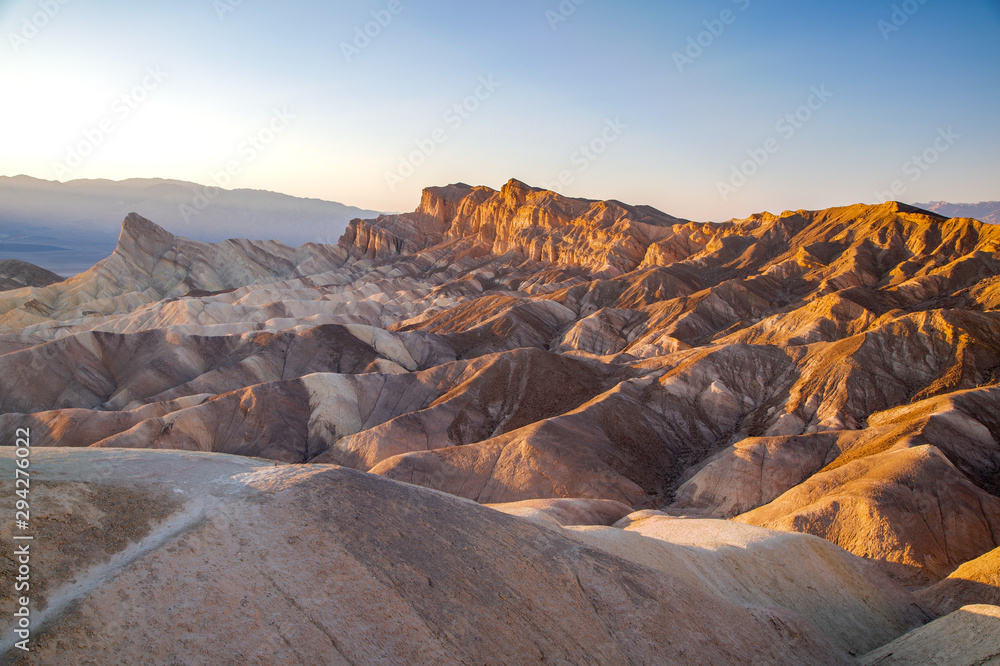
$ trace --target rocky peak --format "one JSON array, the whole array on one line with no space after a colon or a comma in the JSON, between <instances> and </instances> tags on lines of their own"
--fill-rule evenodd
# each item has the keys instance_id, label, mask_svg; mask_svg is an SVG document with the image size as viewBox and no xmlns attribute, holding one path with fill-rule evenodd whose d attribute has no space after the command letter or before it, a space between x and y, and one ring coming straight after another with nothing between
<instances>
[{"instance_id":1,"label":"rocky peak","mask_svg":"<svg viewBox=\"0 0 1000 666\"><path fill-rule=\"evenodd\" d=\"M511 179L499 192L487 187L473 187L462 183L425 189L420 205L414 213L398 216L385 216L376 220L354 220L341 241L341 245L355 252L376 258L388 258L403 251L414 251L448 240L471 239L498 256L513 251L522 253L530 259L617 275L630 271L639 265L651 243L661 238L663 230L683 221L646 206L633 207L614 201L603 202L567 197Z\"/></svg>"},{"instance_id":2,"label":"rocky peak","mask_svg":"<svg viewBox=\"0 0 1000 666\"><path fill-rule=\"evenodd\" d=\"M415 213L427 215L443 228L447 226L456 216L461 203L475 188L463 183L459 183L441 187L430 187L423 190L421 202Z\"/></svg>"},{"instance_id":3,"label":"rocky peak","mask_svg":"<svg viewBox=\"0 0 1000 666\"><path fill-rule=\"evenodd\" d=\"M177 241L175 236L153 222L134 212L128 215L123 222L115 253L124 257L134 258L147 255L158 255L164 249L173 245Z\"/></svg>"},{"instance_id":4,"label":"rocky peak","mask_svg":"<svg viewBox=\"0 0 1000 666\"><path fill-rule=\"evenodd\" d=\"M522 182L512 178L508 183L503 186L501 190L501 195L506 204L513 209L525 204L528 197L532 192L543 192L544 190L537 188L533 188Z\"/></svg>"},{"instance_id":5,"label":"rocky peak","mask_svg":"<svg viewBox=\"0 0 1000 666\"><path fill-rule=\"evenodd\" d=\"M934 217L943 220L948 218L937 213L919 207L913 206L896 201L891 201L880 205L886 208L887 212L914 214Z\"/></svg>"}]
</instances>

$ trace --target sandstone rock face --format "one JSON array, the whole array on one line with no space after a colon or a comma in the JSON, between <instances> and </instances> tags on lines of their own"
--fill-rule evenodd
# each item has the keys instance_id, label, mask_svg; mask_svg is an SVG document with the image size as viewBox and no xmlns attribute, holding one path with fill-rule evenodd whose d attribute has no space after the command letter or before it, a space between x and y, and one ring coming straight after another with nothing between
<instances>
[{"instance_id":1,"label":"sandstone rock face","mask_svg":"<svg viewBox=\"0 0 1000 666\"><path fill-rule=\"evenodd\" d=\"M632 513L632 509L626 505L608 500L554 499L544 499L540 500L528 500L503 504L485 504L491 508L506 514L562 526L601 525L610 526Z\"/></svg>"},{"instance_id":2,"label":"sandstone rock face","mask_svg":"<svg viewBox=\"0 0 1000 666\"><path fill-rule=\"evenodd\" d=\"M732 517L772 502L786 492L807 480L839 455L839 436L832 433L816 433L809 435L778 437L748 437L712 458L690 479L679 488L672 507L680 510L705 512L726 517Z\"/></svg>"},{"instance_id":3,"label":"sandstone rock face","mask_svg":"<svg viewBox=\"0 0 1000 666\"><path fill-rule=\"evenodd\" d=\"M636 512L612 528L573 528L581 540L635 562L672 575L688 576L705 590L749 604L793 609L852 656L860 655L926 621L927 617L913 602L912 596L866 563L823 540L813 537L772 531L726 521L677 519L655 512Z\"/></svg>"},{"instance_id":4,"label":"sandstone rock face","mask_svg":"<svg viewBox=\"0 0 1000 666\"><path fill-rule=\"evenodd\" d=\"M974 666L1000 663L1000 607L984 605L970 605L912 632L889 644L864 656L859 660L862 664L876 666L895 664L947 664L957 666Z\"/></svg>"},{"instance_id":5,"label":"sandstone rock face","mask_svg":"<svg viewBox=\"0 0 1000 666\"><path fill-rule=\"evenodd\" d=\"M648 207L628 206L617 201L599 202L565 197L512 180L499 192L483 187L472 187L462 184L425 190L420 206L415 213L403 216L385 216L373 222L353 221L340 245L373 257L383 257L423 248L446 239L472 239L497 256L513 251L535 260L570 266L582 266L597 272L618 275L632 270L641 262L650 243L664 235L669 227L682 221Z\"/></svg>"},{"instance_id":6,"label":"sandstone rock face","mask_svg":"<svg viewBox=\"0 0 1000 666\"><path fill-rule=\"evenodd\" d=\"M634 559L618 541L654 537L608 526L633 509L706 520L700 529L757 554L771 567L785 549L810 562L809 575L829 583L817 598L799 595L809 582L786 571L776 580L793 591L781 599L766 590L764 570L700 546L683 557L644 546L642 568L664 574L665 561L709 569L719 585L709 590L701 578L684 583L739 605L777 605L805 619L838 648L828 654L859 655L893 639L924 616L889 613L885 594L863 610L835 594L833 581L849 590L842 552L821 550L817 536L868 560L885 590L885 574L911 587L931 585L920 597L938 614L968 603L993 603L990 565L969 564L1000 547L1000 229L969 219L949 219L897 203L758 215L721 224L690 223L645 207L569 198L512 181L498 191L460 184L426 190L415 212L354 221L338 244L298 246L236 240L210 245L176 237L134 214L125 220L115 254L82 275L53 285L0 291L0 431L31 428L37 447L115 449L168 449L258 457L283 463L312 464L320 476L333 464L383 476L386 489L412 483L528 518L541 535L572 525L604 528L622 561ZM577 652L545 643L545 655L613 655L634 637ZM559 531L578 548L598 548L600 529ZM756 583L744 594L716 568L737 565ZM626 594L603 608L661 603ZM752 537L759 526L788 532L788 539ZM845 620L818 613L824 602L843 610ZM413 539L407 523L379 525ZM742 532L726 532L717 520L733 518ZM520 532L503 543L516 553L524 537Z\"/></svg>"},{"instance_id":7,"label":"sandstone rock face","mask_svg":"<svg viewBox=\"0 0 1000 666\"><path fill-rule=\"evenodd\" d=\"M942 453L934 447L924 446L875 455L814 476L769 504L737 517L739 521L774 528L813 533L874 560L901 579L914 583L939 580L960 564L996 547L1000 541L1000 500L983 491L958 472Z\"/></svg>"},{"instance_id":8,"label":"sandstone rock face","mask_svg":"<svg viewBox=\"0 0 1000 666\"><path fill-rule=\"evenodd\" d=\"M35 591L37 638L32 663L359 663L526 663L530 661L607 664L658 663L852 663L846 652L807 614L734 591L706 586L693 571L670 573L579 540L573 533L523 520L456 498L335 466L259 466L262 461L211 454L111 450L49 449L35 452L37 571L45 586ZM865 595L873 584L848 563L836 574L862 586L855 592L841 591L848 622L872 619ZM902 589L879 612L888 614L869 635L895 623L899 634L912 620ZM13 631L4 629L0 652L12 658ZM14 457L8 449L0 459L4 475L12 474ZM10 592L5 589L0 604L9 619ZM700 566L711 572L719 564L706 557ZM746 549L745 539L733 539L731 550ZM631 533L631 542L660 542Z\"/></svg>"},{"instance_id":9,"label":"sandstone rock face","mask_svg":"<svg viewBox=\"0 0 1000 666\"><path fill-rule=\"evenodd\" d=\"M945 579L917 593L922 605L942 617L957 610L964 606L981 604L1000 606L1000 547L976 559L966 562Z\"/></svg>"}]
</instances>

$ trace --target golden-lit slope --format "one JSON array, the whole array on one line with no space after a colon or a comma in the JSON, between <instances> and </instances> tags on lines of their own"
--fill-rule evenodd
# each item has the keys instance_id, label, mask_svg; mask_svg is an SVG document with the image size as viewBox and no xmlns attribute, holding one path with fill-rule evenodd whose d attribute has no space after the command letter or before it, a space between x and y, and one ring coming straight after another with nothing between
<instances>
[{"instance_id":1,"label":"golden-lit slope","mask_svg":"<svg viewBox=\"0 0 1000 666\"><path fill-rule=\"evenodd\" d=\"M241 240L211 246L175 237L137 216L129 216L115 255L78 278L44 288L0 293L0 405L4 427L32 426L46 445L195 449L265 456L284 461L344 464L488 503L557 499L613 500L637 508L746 520L823 537L876 561L907 582L939 580L963 562L1000 546L996 513L1000 483L1000 312L1000 229L966 219L951 220L897 203L758 215L721 224L686 222L643 206L568 198L512 180L499 191L459 184L426 190L416 212L353 222L337 246L290 247Z\"/></svg>"},{"instance_id":2,"label":"golden-lit slope","mask_svg":"<svg viewBox=\"0 0 1000 666\"><path fill-rule=\"evenodd\" d=\"M976 559L966 562L945 579L930 587L920 591L918 596L922 604L928 609L942 616L958 610L963 606L971 604L985 604L1000 606L1000 547Z\"/></svg>"},{"instance_id":3,"label":"golden-lit slope","mask_svg":"<svg viewBox=\"0 0 1000 666\"><path fill-rule=\"evenodd\" d=\"M956 469L939 450L931 445L884 453L861 459L830 471L819 472L770 503L738 517L739 521L771 528L811 533L831 541L850 551L871 559L898 578L912 584L939 580L961 564L996 547L1000 541L1000 500L976 486Z\"/></svg>"}]
</instances>

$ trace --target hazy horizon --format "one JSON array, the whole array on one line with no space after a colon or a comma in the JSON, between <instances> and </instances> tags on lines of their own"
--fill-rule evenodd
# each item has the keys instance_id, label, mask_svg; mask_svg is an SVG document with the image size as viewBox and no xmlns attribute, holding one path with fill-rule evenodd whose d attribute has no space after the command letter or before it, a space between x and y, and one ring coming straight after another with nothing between
<instances>
[{"instance_id":1,"label":"hazy horizon","mask_svg":"<svg viewBox=\"0 0 1000 666\"><path fill-rule=\"evenodd\" d=\"M995 67L1000 61L1000 1L974 0L946 4L915 0L822 6L742 0L616 5L590 0L475 6L443 1L427 6L392 0L333 7L307 2L267 8L232 0L186 1L158 7L24 0L0 7L0 25L7 57L0 60L0 80L13 103L0 111L5 136L0 173L52 180L166 178L236 189L259 189L378 210L412 211L423 187L461 182L498 188L511 177L572 196L648 204L679 218L720 221L761 212L897 200L971 202L1000 199L994 180L1000 136L994 117L1000 94Z\"/></svg>"},{"instance_id":2,"label":"hazy horizon","mask_svg":"<svg viewBox=\"0 0 1000 666\"><path fill-rule=\"evenodd\" d=\"M18 174L14 175L0 174L0 178L15 180L24 177L40 180L47 183L58 183L64 185L92 182L106 182L117 185L132 181L144 182L157 181L199 185L211 190L217 187L210 183L200 183L178 179L154 177L142 178L109 179L105 178L79 179L64 181L42 179L26 174ZM337 203L349 208L358 208L349 202L313 197L302 197L264 188L253 188L231 187L229 188L217 188L227 192L245 191L272 194L306 201L313 200L325 203ZM906 201L901 202L920 207L944 203L954 207L965 207L996 203L1000 200L999 194L995 199L983 199L976 201L948 201L944 200ZM745 219L755 214L766 213L779 214L792 209L782 208L747 211L748 212L725 219L692 219L699 222L723 222L733 219ZM410 212L416 209L419 203L419 196L409 208L394 210L381 210L369 209L362 211L372 216L382 214L392 215ZM171 225L172 220L164 220L161 226L183 231L183 227ZM429 184L424 187L435 187L456 184L460 182L450 183ZM848 206L863 202L843 202L830 207ZM503 183L494 186L487 186L499 191L502 187ZM536 183L526 182L530 187L542 187ZM464 183L473 186L483 186L483 183ZM631 205L641 205L634 202L622 201ZM590 199L594 198L582 195L577 198ZM808 208L804 210L823 210L819 208ZM665 213L670 214L669 210L658 209Z\"/></svg>"}]
</instances>

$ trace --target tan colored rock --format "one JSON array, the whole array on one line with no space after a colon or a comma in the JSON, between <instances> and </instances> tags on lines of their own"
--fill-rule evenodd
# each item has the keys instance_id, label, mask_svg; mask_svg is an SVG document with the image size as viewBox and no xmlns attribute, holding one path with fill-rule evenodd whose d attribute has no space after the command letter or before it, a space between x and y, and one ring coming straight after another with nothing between
<instances>
[{"instance_id":1,"label":"tan colored rock","mask_svg":"<svg viewBox=\"0 0 1000 666\"><path fill-rule=\"evenodd\" d=\"M872 560L897 579L912 584L934 582L948 575L959 565L1000 546L1000 501L974 485L955 468L940 451L930 445L887 452L853 462L830 471L817 474L769 504L737 517L738 521L776 529L810 533L827 539L853 553Z\"/></svg>"},{"instance_id":2,"label":"tan colored rock","mask_svg":"<svg viewBox=\"0 0 1000 666\"><path fill-rule=\"evenodd\" d=\"M533 349L518 350L440 366L435 369L392 380L379 394L377 409L366 415L363 429L331 442L327 450L311 462L340 464L367 471L389 458L415 452L423 452L471 444L506 434L544 419L554 417L576 408L621 379L621 375L592 364Z\"/></svg>"},{"instance_id":3,"label":"tan colored rock","mask_svg":"<svg viewBox=\"0 0 1000 666\"><path fill-rule=\"evenodd\" d=\"M894 664L920 664L950 666L977 666L994 665L1000 663L1000 607L983 605L970 605L909 633L887 645L865 655L858 661L865 666L886 666Z\"/></svg>"},{"instance_id":4,"label":"tan colored rock","mask_svg":"<svg viewBox=\"0 0 1000 666\"><path fill-rule=\"evenodd\" d=\"M226 336L188 336L157 329L134 335L122 334L84 333L0 356L0 373L6 378L0 393L0 410L6 413L29 413L65 408L130 409L149 402L168 401L191 395L223 393L252 385L321 372L360 373L376 370L380 353L343 326L327 326L280 334L254 333ZM395 355L390 348L381 357L385 359Z\"/></svg>"},{"instance_id":5,"label":"tan colored rock","mask_svg":"<svg viewBox=\"0 0 1000 666\"><path fill-rule=\"evenodd\" d=\"M733 517L769 503L784 493L808 479L839 455L838 436L831 432L809 435L785 437L746 438L709 460L705 466L679 487L671 508L683 511L703 511L721 517Z\"/></svg>"},{"instance_id":6,"label":"tan colored rock","mask_svg":"<svg viewBox=\"0 0 1000 666\"><path fill-rule=\"evenodd\" d=\"M34 592L32 662L37 663L290 663L524 663L530 661L607 664L693 662L850 664L847 654L793 610L735 602L686 579L580 543L561 529L544 527L456 498L345 469L325 466L258 467L249 459L191 453L48 449L36 452L33 463L38 488L36 570L47 586ZM0 655L12 656L14 635L9 626L2 631ZM11 597L0 598L1 616L11 618ZM12 455L0 456L5 476L13 470ZM61 565L45 571L47 560Z\"/></svg>"},{"instance_id":7,"label":"tan colored rock","mask_svg":"<svg viewBox=\"0 0 1000 666\"><path fill-rule=\"evenodd\" d=\"M377 258L419 249L448 239L473 238L497 256L513 251L535 260L571 266L581 266L611 275L619 275L635 268L643 259L650 244L664 236L672 225L684 222L648 207L633 207L614 201L601 202L564 197L549 191L533 188L512 179L499 192L483 187L472 187L462 184L425 190L421 204L415 213L401 216L385 216L375 221L353 221L341 243L343 247Z\"/></svg>"},{"instance_id":8,"label":"tan colored rock","mask_svg":"<svg viewBox=\"0 0 1000 666\"><path fill-rule=\"evenodd\" d=\"M444 364L423 372L407 373L400 367L366 367L363 374L310 373L296 378L332 353L335 365L350 360L348 341L359 342L354 335L344 339L311 331L305 342L293 337L291 345L281 344L283 370L294 378L254 384L228 392L224 389L240 383L241 373L230 368L203 373L190 382L153 396L137 393L135 402L156 400L127 410L62 409L35 413L0 415L0 428L31 428L37 446L89 446L123 448L165 448L257 456L293 463L307 462L344 464L364 470L400 453L463 445L508 432L577 407L620 379L619 374L589 363L533 349L523 349L467 361ZM406 351L370 337L364 338L387 354L402 354ZM237 364L259 369L254 378L259 380L265 360L253 355ZM155 393L162 387L155 383L149 390Z\"/></svg>"},{"instance_id":9,"label":"tan colored rock","mask_svg":"<svg viewBox=\"0 0 1000 666\"><path fill-rule=\"evenodd\" d=\"M618 501L637 507L726 516L795 498L772 518L786 528L814 531L919 579L935 579L994 545L992 509L1000 491L1000 319L997 315L1000 230L970 220L942 218L898 203L757 215L721 224L688 223L645 207L570 198L512 181L499 191L460 184L426 190L415 213L354 222L339 246L292 247L256 242L195 243L167 233L146 219L128 216L115 255L70 282L0 293L0 428L35 427L43 444L177 447L343 463L483 501L577 499ZM923 455L937 449L951 463Z\"/></svg>"},{"instance_id":10,"label":"tan colored rock","mask_svg":"<svg viewBox=\"0 0 1000 666\"><path fill-rule=\"evenodd\" d=\"M637 323L642 321L646 318L636 311L609 309L605 308L579 321L563 336L555 350L561 352L577 351L596 356L607 356L619 353L629 344L631 335Z\"/></svg>"},{"instance_id":11,"label":"tan colored rock","mask_svg":"<svg viewBox=\"0 0 1000 666\"><path fill-rule=\"evenodd\" d=\"M486 504L488 507L506 514L561 526L596 525L610 526L633 512L630 506L608 500L561 499L541 499L499 504Z\"/></svg>"},{"instance_id":12,"label":"tan colored rock","mask_svg":"<svg viewBox=\"0 0 1000 666\"><path fill-rule=\"evenodd\" d=\"M917 593L918 598L924 606L938 615L943 616L956 611L964 606L982 604L1000 606L1000 547L963 564L945 579Z\"/></svg>"},{"instance_id":13,"label":"tan colored rock","mask_svg":"<svg viewBox=\"0 0 1000 666\"><path fill-rule=\"evenodd\" d=\"M678 519L654 512L638 512L619 522L620 529L581 527L573 530L584 542L665 573L680 576L707 590L743 605L783 607L795 611L852 656L860 655L917 627L929 620L910 593L866 562L821 539L805 535L783 533L721 520Z\"/></svg>"},{"instance_id":14,"label":"tan colored rock","mask_svg":"<svg viewBox=\"0 0 1000 666\"><path fill-rule=\"evenodd\" d=\"M953 392L918 401L868 416L867 427L862 431L836 433L842 453L827 466L824 471L835 469L852 461L895 449L931 445L942 451L955 466L978 486L994 495L1000 495L1000 444L993 433L1000 433L1000 387L993 385L979 388Z\"/></svg>"}]
</instances>

